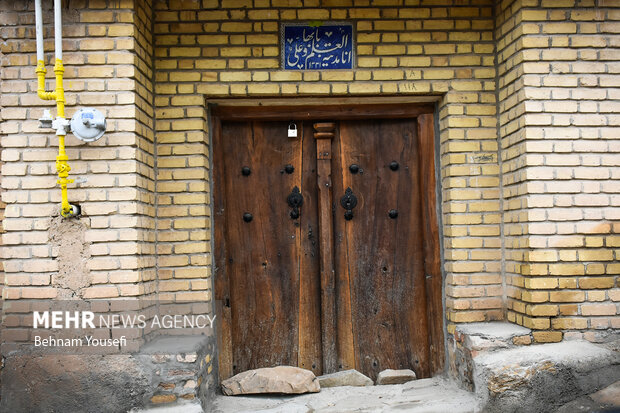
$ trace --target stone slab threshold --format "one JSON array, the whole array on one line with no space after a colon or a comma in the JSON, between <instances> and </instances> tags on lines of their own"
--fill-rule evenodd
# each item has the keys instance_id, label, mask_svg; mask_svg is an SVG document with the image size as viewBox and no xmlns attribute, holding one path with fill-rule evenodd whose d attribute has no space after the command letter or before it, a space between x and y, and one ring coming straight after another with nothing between
<instances>
[{"instance_id":1,"label":"stone slab threshold","mask_svg":"<svg viewBox=\"0 0 620 413\"><path fill-rule=\"evenodd\" d=\"M437 377L412 381L405 384L355 387L350 386L322 388L320 392L300 395L274 395L228 396L210 394L206 402L207 412L222 413L293 413L400 412L450 413L473 412L548 412L557 413L580 412L620 412L620 340L597 345L586 341L566 341L559 343L529 345L530 330L507 323L493 322L469 324L459 327L455 335L453 377ZM197 400L187 401L178 399L176 403L133 410L133 412L166 413L186 412L197 413L203 411Z\"/></svg>"},{"instance_id":2,"label":"stone slab threshold","mask_svg":"<svg viewBox=\"0 0 620 413\"><path fill-rule=\"evenodd\" d=\"M458 388L455 383L444 378L438 377L429 379L423 379L397 385L365 386L357 387L349 386L325 388L318 393L307 394L295 396L216 396L213 406L213 413L251 413L284 413L337 412L341 413L354 412L378 412L447 413L467 413L480 411L478 403L474 394L465 390Z\"/></svg>"},{"instance_id":3,"label":"stone slab threshold","mask_svg":"<svg viewBox=\"0 0 620 413\"><path fill-rule=\"evenodd\" d=\"M473 393L457 388L454 383L442 378L420 380L403 385L396 385L364 388L348 386L325 389L318 393L301 396L255 396L235 397L217 396L209 412L218 413L300 413L392 412L456 413L465 412L485 412L489 410L481 408L481 402ZM620 413L620 380L602 390L569 402L557 409L541 410L556 413L595 412L600 413ZM204 413L202 406L196 401L172 405L132 410L132 413Z\"/></svg>"}]
</instances>

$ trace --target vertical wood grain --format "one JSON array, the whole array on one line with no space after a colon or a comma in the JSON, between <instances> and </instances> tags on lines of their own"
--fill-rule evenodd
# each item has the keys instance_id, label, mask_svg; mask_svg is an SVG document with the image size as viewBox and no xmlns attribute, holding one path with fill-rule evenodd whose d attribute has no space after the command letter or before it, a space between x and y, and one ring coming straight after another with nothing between
<instances>
[{"instance_id":1,"label":"vertical wood grain","mask_svg":"<svg viewBox=\"0 0 620 413\"><path fill-rule=\"evenodd\" d=\"M298 364L299 314L300 245L298 241L301 234L299 220L291 220L287 197L295 186L301 187L301 139L291 140L286 136L287 122L225 122L222 126L222 144L225 156L220 162L224 163L225 176L226 218L225 235L227 246L226 269L230 282L231 331L234 374L254 368ZM291 174L284 173L285 164L292 164L296 170ZM248 177L240 174L243 166L251 167L251 173ZM250 213L254 216L251 222L243 222L243 213ZM302 214L306 211L302 205Z\"/></svg>"},{"instance_id":2,"label":"vertical wood grain","mask_svg":"<svg viewBox=\"0 0 620 413\"><path fill-rule=\"evenodd\" d=\"M316 174L316 143L313 137L313 128L311 122L298 122L298 128L303 147L302 162L302 183L301 190L304 200L300 221L300 286L299 295L300 299L299 312L299 359L298 366L312 371L317 375L323 374L322 350L321 307L320 295L321 287L319 274L320 236L319 219L317 210L319 200Z\"/></svg>"},{"instance_id":3,"label":"vertical wood grain","mask_svg":"<svg viewBox=\"0 0 620 413\"><path fill-rule=\"evenodd\" d=\"M353 210L353 220L344 220L344 208L336 204L335 222L337 271L348 274L351 302L351 312L356 368L374 379L381 370L407 368L414 370L419 377L429 377L428 321L426 310L426 294L424 282L422 217L421 212L421 191L419 177L417 126L415 120L383 120L340 121L338 177L343 182L333 187L338 189L337 198L341 197L348 186L358 198L358 204ZM399 162L399 170L393 171L388 167L391 161ZM398 210L398 218L390 219L388 213L392 208ZM356 175L348 168L355 163L361 168Z\"/></svg>"},{"instance_id":4,"label":"vertical wood grain","mask_svg":"<svg viewBox=\"0 0 620 413\"><path fill-rule=\"evenodd\" d=\"M317 183L319 195L318 206L319 215L320 265L322 346L323 364L323 373L331 373L337 371L336 324L336 311L335 278L333 258L332 192L331 170L332 152L332 142L335 127L335 123L314 123L317 153Z\"/></svg>"},{"instance_id":5,"label":"vertical wood grain","mask_svg":"<svg viewBox=\"0 0 620 413\"><path fill-rule=\"evenodd\" d=\"M215 229L214 233L215 249L215 268L214 272L216 309L217 318L216 322L217 328L219 357L218 361L219 375L220 380L225 380L233 375L232 368L233 363L232 350L230 294L229 289L229 279L226 269L226 251L227 243L224 235L226 226L225 189L224 157L223 147L219 142L222 134L221 123L216 120L214 124L214 156L216 160L213 177L214 199L214 219Z\"/></svg>"},{"instance_id":6,"label":"vertical wood grain","mask_svg":"<svg viewBox=\"0 0 620 413\"><path fill-rule=\"evenodd\" d=\"M435 155L434 121L432 113L418 116L420 167L420 178L421 186L424 190L422 206L424 239L424 266L426 277L426 290L428 301L429 337L429 343L431 359L431 373L438 373L442 371L444 366L445 354L443 327L443 316L442 291L443 283L441 269L439 235L439 227L437 211L435 163Z\"/></svg>"}]
</instances>

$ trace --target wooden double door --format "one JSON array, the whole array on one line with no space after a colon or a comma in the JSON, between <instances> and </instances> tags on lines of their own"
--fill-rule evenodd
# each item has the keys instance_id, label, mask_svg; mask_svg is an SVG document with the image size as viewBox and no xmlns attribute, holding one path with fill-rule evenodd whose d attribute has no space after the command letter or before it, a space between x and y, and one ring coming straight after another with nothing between
<instances>
[{"instance_id":1,"label":"wooden double door","mask_svg":"<svg viewBox=\"0 0 620 413\"><path fill-rule=\"evenodd\" d=\"M408 116L389 118L389 112L365 116L342 115L340 120L320 111L314 120L311 111L292 121L249 116L247 112L220 109L216 122L214 145L215 164L216 292L220 346L220 375L222 379L249 369L289 364L311 370L317 375L353 368L375 379L380 370L410 368L420 377L428 377L443 366L441 286L435 195L433 117L414 106ZM294 124L298 137L287 136Z\"/></svg>"}]
</instances>

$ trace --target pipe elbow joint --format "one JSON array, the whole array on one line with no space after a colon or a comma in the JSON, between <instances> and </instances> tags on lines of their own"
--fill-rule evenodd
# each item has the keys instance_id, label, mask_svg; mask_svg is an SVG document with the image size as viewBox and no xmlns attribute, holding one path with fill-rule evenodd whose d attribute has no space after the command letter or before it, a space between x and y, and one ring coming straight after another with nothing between
<instances>
[{"instance_id":1,"label":"pipe elbow joint","mask_svg":"<svg viewBox=\"0 0 620 413\"><path fill-rule=\"evenodd\" d=\"M39 98L43 100L54 100L56 97L54 92L44 91L46 90L40 89L37 92Z\"/></svg>"}]
</instances>

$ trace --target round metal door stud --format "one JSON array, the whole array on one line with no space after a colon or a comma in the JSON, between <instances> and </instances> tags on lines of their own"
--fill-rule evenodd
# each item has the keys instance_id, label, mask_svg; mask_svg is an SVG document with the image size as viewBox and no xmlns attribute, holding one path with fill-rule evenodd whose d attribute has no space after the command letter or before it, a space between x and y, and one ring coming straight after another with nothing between
<instances>
[{"instance_id":1,"label":"round metal door stud","mask_svg":"<svg viewBox=\"0 0 620 413\"><path fill-rule=\"evenodd\" d=\"M293 165L289 164L287 164L284 168L284 169L287 174L291 174L293 173L295 169Z\"/></svg>"},{"instance_id":2,"label":"round metal door stud","mask_svg":"<svg viewBox=\"0 0 620 413\"><path fill-rule=\"evenodd\" d=\"M389 211L388 214L391 219L396 219L398 216L398 211L395 209L393 209Z\"/></svg>"},{"instance_id":3,"label":"round metal door stud","mask_svg":"<svg viewBox=\"0 0 620 413\"><path fill-rule=\"evenodd\" d=\"M350 172L353 174L357 174L359 171L359 165L355 164L351 164L349 168Z\"/></svg>"},{"instance_id":4,"label":"round metal door stud","mask_svg":"<svg viewBox=\"0 0 620 413\"><path fill-rule=\"evenodd\" d=\"M393 171L397 171L399 168L399 163L395 161L393 161L389 164L389 168Z\"/></svg>"},{"instance_id":5,"label":"round metal door stud","mask_svg":"<svg viewBox=\"0 0 620 413\"><path fill-rule=\"evenodd\" d=\"M253 219L253 215L251 213L247 213L247 212L243 214L243 218L244 222L248 223L252 221Z\"/></svg>"},{"instance_id":6,"label":"round metal door stud","mask_svg":"<svg viewBox=\"0 0 620 413\"><path fill-rule=\"evenodd\" d=\"M241 172L243 176L249 176L251 173L251 169L247 166L243 166Z\"/></svg>"}]
</instances>

